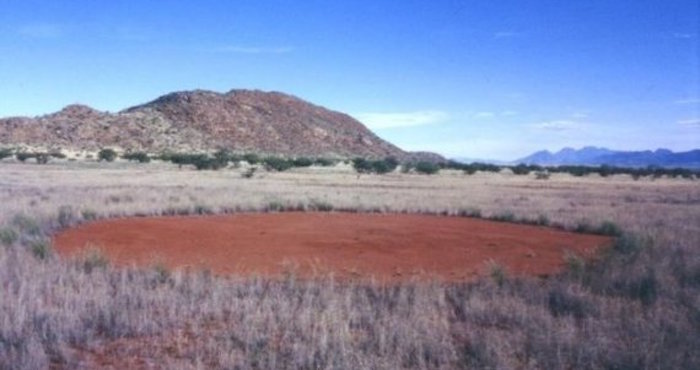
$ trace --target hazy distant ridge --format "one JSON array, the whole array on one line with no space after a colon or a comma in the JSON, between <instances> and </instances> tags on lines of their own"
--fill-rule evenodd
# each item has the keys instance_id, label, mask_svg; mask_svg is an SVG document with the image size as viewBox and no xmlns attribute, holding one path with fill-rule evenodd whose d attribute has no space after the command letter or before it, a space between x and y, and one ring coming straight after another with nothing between
<instances>
[{"instance_id":1,"label":"hazy distant ridge","mask_svg":"<svg viewBox=\"0 0 700 370\"><path fill-rule=\"evenodd\" d=\"M536 152L526 157L513 161L517 163L548 165L606 165L626 167L644 167L648 166L671 167L700 168L700 149L684 152L676 152L666 149L639 151L616 151L605 148L593 147L588 146L577 150L572 148L565 148L555 153L545 150Z\"/></svg>"}]
</instances>

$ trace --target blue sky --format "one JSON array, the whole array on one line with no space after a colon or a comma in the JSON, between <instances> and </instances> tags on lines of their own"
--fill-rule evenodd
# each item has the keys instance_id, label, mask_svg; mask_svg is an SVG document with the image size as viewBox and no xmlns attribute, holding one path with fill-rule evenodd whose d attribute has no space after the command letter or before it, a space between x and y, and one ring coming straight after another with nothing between
<instances>
[{"instance_id":1,"label":"blue sky","mask_svg":"<svg viewBox=\"0 0 700 370\"><path fill-rule=\"evenodd\" d=\"M430 150L454 157L513 159L539 149L555 150L565 146L596 145L631 150L665 147L680 151L700 147L700 4L697 0L585 1L398 1L62 1L0 0L0 116L46 114L71 103L83 103L100 110L117 111L172 91L199 88L224 92L236 87L283 91L356 117L383 137L408 150Z\"/></svg>"}]
</instances>

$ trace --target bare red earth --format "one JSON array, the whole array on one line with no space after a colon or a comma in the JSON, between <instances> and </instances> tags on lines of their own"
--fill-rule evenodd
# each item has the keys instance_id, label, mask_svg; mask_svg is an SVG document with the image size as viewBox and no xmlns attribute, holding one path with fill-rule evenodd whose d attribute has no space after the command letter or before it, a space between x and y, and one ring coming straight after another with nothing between
<instances>
[{"instance_id":1,"label":"bare red earth","mask_svg":"<svg viewBox=\"0 0 700 370\"><path fill-rule=\"evenodd\" d=\"M199 217L169 217L118 219L88 224L59 233L54 239L54 245L60 254L72 256L87 248L99 248L117 265L149 265L160 263L172 268L208 269L219 274L246 274L277 275L291 269L304 278L331 272L338 277L373 277L392 280L431 276L452 280L467 280L487 272L489 261L499 263L510 275L544 275L554 273L562 267L566 250L587 257L598 248L610 244L610 238L600 236L577 234L549 228L495 222L470 218L396 214L311 213L292 212L288 213L245 214Z\"/></svg>"}]
</instances>

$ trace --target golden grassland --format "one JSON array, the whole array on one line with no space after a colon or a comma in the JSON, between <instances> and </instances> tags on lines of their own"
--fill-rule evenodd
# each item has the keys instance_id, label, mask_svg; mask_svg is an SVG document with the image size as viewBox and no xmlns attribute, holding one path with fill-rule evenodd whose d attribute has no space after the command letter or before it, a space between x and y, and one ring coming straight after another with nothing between
<instances>
[{"instance_id":1,"label":"golden grassland","mask_svg":"<svg viewBox=\"0 0 700 370\"><path fill-rule=\"evenodd\" d=\"M554 174L547 181L508 173L467 175L457 171L443 171L433 176L410 174L358 175L348 166L296 169L281 173L258 172L252 179L243 178L244 167L202 172L158 162L147 164L77 162L57 162L46 165L20 164L8 160L0 163L0 245L0 288L0 368L77 368L94 366L180 368L700 368L700 246L700 180L585 176ZM424 212L538 219L572 228L612 221L625 232L613 249L594 265L570 255L567 272L548 279L512 279L496 268L480 282L465 284L415 281L393 286L339 283L332 280L298 281L293 275L282 281L251 277L221 278L202 272L167 271L161 267L116 269L96 252L68 262L51 253L48 237L57 229L98 218L171 214L212 213L289 208L312 208L320 205L339 209L386 212Z\"/></svg>"}]
</instances>

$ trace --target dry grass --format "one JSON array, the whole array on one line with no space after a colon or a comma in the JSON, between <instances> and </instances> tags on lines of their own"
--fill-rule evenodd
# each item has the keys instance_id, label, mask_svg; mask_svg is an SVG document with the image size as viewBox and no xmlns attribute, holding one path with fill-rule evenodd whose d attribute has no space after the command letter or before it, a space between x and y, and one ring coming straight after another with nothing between
<instances>
[{"instance_id":1,"label":"dry grass","mask_svg":"<svg viewBox=\"0 0 700 370\"><path fill-rule=\"evenodd\" d=\"M216 368L595 368L624 369L649 368L700 368L700 217L700 187L697 181L664 179L635 181L626 176L577 178L557 174L546 180L503 174L478 174L471 176L444 171L438 176L396 174L358 177L347 168L307 169L242 178L243 169L199 173L160 163L142 165L119 163L99 165L87 162L67 162L39 166L0 162L0 241L0 277L0 368L20 369L97 367ZM636 237L623 237L609 256L592 265L568 255L569 272L546 280L516 280L507 278L507 271L473 284L445 284L437 282L411 282L396 286L377 286L320 281L296 281L292 275L281 281L246 278L215 278L205 272L168 271L160 267L115 269L94 250L78 260L64 261L51 254L46 239L54 229L95 218L187 212L217 212L267 208L270 204L306 206L315 202L340 208L387 211L469 213L478 210L485 216L512 214L514 218L539 218L571 227L611 220Z\"/></svg>"}]
</instances>

